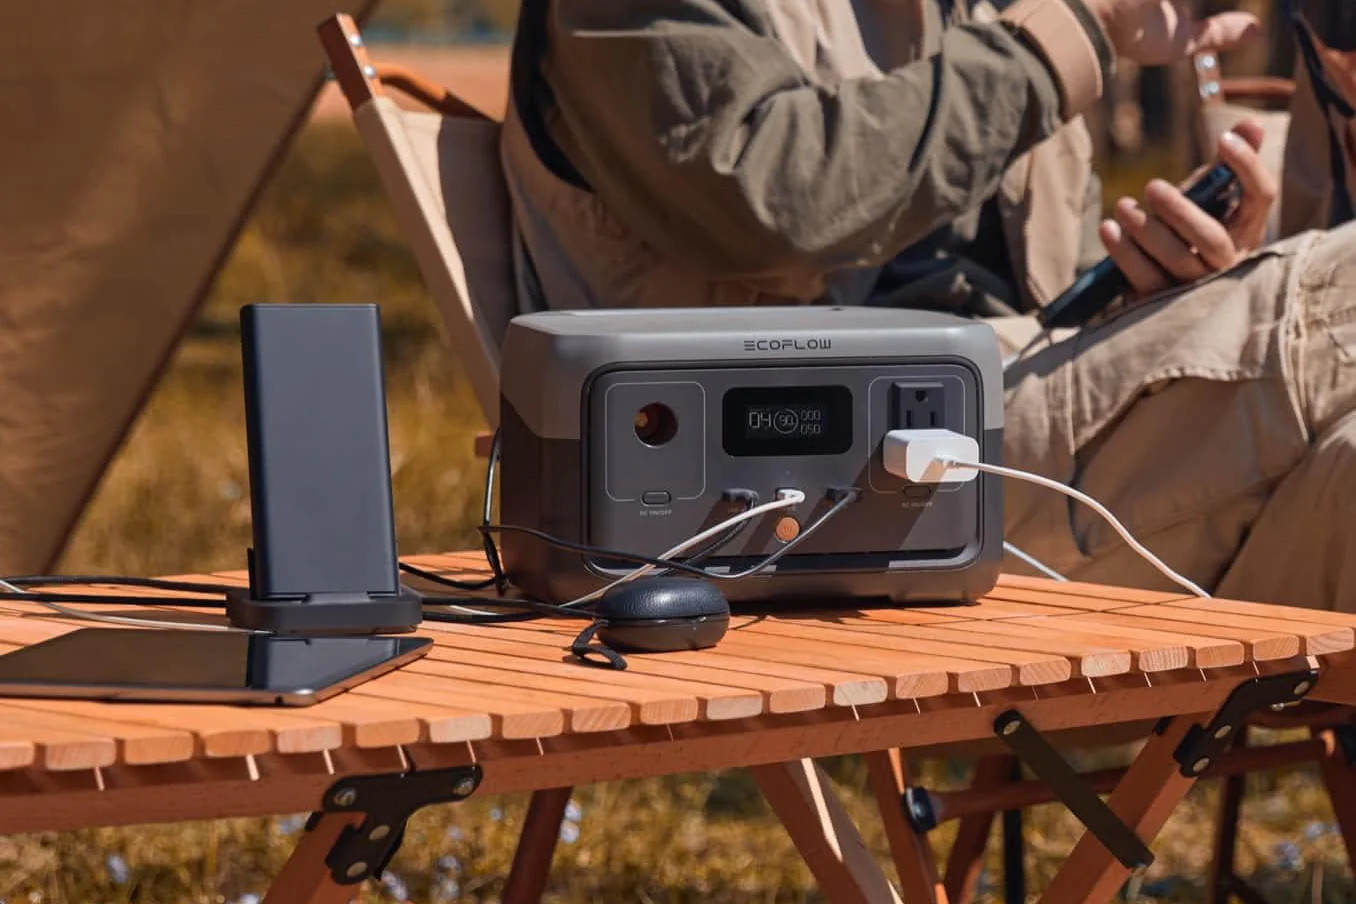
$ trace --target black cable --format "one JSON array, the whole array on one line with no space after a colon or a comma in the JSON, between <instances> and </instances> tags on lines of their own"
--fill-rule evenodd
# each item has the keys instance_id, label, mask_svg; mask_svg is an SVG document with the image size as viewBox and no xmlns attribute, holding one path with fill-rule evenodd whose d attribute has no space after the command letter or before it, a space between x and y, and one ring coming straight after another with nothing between
<instances>
[{"instance_id":1,"label":"black cable","mask_svg":"<svg viewBox=\"0 0 1356 904\"><path fill-rule=\"evenodd\" d=\"M714 573L689 563L571 543L533 529L504 525L481 525L487 537L494 531L516 531L536 537L559 547L586 554L639 563L713 580L735 580L751 576L767 568L807 539L861 493L854 488L846 491L834 505L786 545L746 570L729 574ZM424 606L455 605L486 608L508 605L524 608L530 612L487 616L447 616L443 614L425 613L433 621L455 621L465 623L488 623L525 620L535 613L572 617L589 617L585 610L514 598L423 596ZM16 587L98 584L219 594L237 589L233 586L159 579L78 575L28 575L1 579ZM28 591L22 592L0 591L0 600L108 605L172 605L197 608L221 608L225 600L188 597L163 597L157 598ZM458 582L401 562L402 570L433 583L469 590L482 590L499 583L500 577L480 582ZM733 526L698 556L688 561L696 561L730 540L747 524L747 520Z\"/></svg>"},{"instance_id":2,"label":"black cable","mask_svg":"<svg viewBox=\"0 0 1356 904\"><path fill-rule=\"evenodd\" d=\"M453 606L484 609L505 608L521 608L545 616L557 616L569 618L592 618L591 612L582 608L570 608L538 601L519 598L440 597L434 596L427 596L422 599L425 606ZM466 614L474 617L473 613Z\"/></svg>"},{"instance_id":3,"label":"black cable","mask_svg":"<svg viewBox=\"0 0 1356 904\"><path fill-rule=\"evenodd\" d=\"M121 576L67 575L23 575L12 577L0 577L0 581L16 586L104 585L158 589L182 592L199 592L211 594L224 594L237 588L230 585L148 578Z\"/></svg>"},{"instance_id":4,"label":"black cable","mask_svg":"<svg viewBox=\"0 0 1356 904\"><path fill-rule=\"evenodd\" d=\"M592 613L584 609L576 609L520 598L486 598L471 596L446 597L442 596L423 596L421 601L424 606L448 606L486 610L504 607L512 609L523 609L528 611L494 613L425 611L423 616L425 620L436 622L477 625L511 623L529 621L549 616L590 620L594 618Z\"/></svg>"},{"instance_id":5,"label":"black cable","mask_svg":"<svg viewBox=\"0 0 1356 904\"><path fill-rule=\"evenodd\" d=\"M479 591L495 586L499 583L499 578L493 575L488 578L478 581L460 581L443 576L404 562L400 562L399 567L401 571L415 576L430 582L455 589L469 591Z\"/></svg>"},{"instance_id":6,"label":"black cable","mask_svg":"<svg viewBox=\"0 0 1356 904\"><path fill-rule=\"evenodd\" d=\"M494 586L502 593L507 589L508 583L493 537L485 530L491 525L494 480L500 456L501 434L497 428L493 433L483 489L480 531L482 539L482 547L491 571L490 577L477 581L461 581L436 574L403 562L399 566L402 571L439 585L465 591L480 591Z\"/></svg>"},{"instance_id":7,"label":"black cable","mask_svg":"<svg viewBox=\"0 0 1356 904\"><path fill-rule=\"evenodd\" d=\"M713 573L704 568L690 564L690 560L681 562L675 560L591 546L561 539L535 529L514 525L492 525L481 529L490 532L513 532L532 536L556 547L583 554L642 564L710 579L729 580L747 577L766 568L801 544L822 527L824 523L861 495L859 490L854 487L835 489L834 493L839 496L834 505L791 541L756 565L744 571L728 574Z\"/></svg>"},{"instance_id":8,"label":"black cable","mask_svg":"<svg viewBox=\"0 0 1356 904\"><path fill-rule=\"evenodd\" d=\"M22 575L6 578L0 578L0 582L23 590L18 592L0 588L0 600L24 601L42 603L84 603L102 605L171 605L196 608L223 608L226 602L221 599L206 599L199 597L154 597L119 595L100 595L66 592L34 591L23 589L29 587L106 585L209 594L219 597L233 589L231 585L121 576L69 575Z\"/></svg>"},{"instance_id":9,"label":"black cable","mask_svg":"<svg viewBox=\"0 0 1356 904\"><path fill-rule=\"evenodd\" d=\"M734 541L752 521L746 519L730 527L694 553L690 553L686 560L689 565L696 565L709 557L717 550ZM758 495L754 491L742 489L725 490L722 496L725 501L743 502L744 506L743 512L737 512L730 518L746 513L758 504Z\"/></svg>"},{"instance_id":10,"label":"black cable","mask_svg":"<svg viewBox=\"0 0 1356 904\"><path fill-rule=\"evenodd\" d=\"M530 621L542 618L541 614L533 612L513 613L507 613L500 615L489 615L461 614L433 611L424 613L423 620L434 622L474 625L489 625Z\"/></svg>"},{"instance_id":11,"label":"black cable","mask_svg":"<svg viewBox=\"0 0 1356 904\"><path fill-rule=\"evenodd\" d=\"M747 577L764 570L804 542L844 508L859 498L861 490L852 488L834 488L830 493L835 503L791 541L744 571L726 575L717 574L688 564L665 559L617 552L564 541L533 529L505 525L489 526L487 533L496 530L520 532L564 548L591 554L626 560L640 561L661 568L687 572L706 579L731 580ZM463 624L490 624L519 622L547 616L567 617L593 620L594 616L586 609L519 599L467 597L441 597L430 596L422 598L425 606L454 606L487 609L503 606L525 608L527 612L492 614L429 612L424 615L430 621Z\"/></svg>"},{"instance_id":12,"label":"black cable","mask_svg":"<svg viewBox=\"0 0 1356 904\"><path fill-rule=\"evenodd\" d=\"M825 523L861 494L855 487L836 491L842 498L791 541L747 570L729 574L714 573L690 563L701 561L734 538L749 524L748 519L730 527L685 562L573 543L527 527L491 524L493 479L499 455L499 431L494 434L486 480L480 529L492 577L474 582L457 581L400 561L399 570L436 584L473 592L497 586L502 594L508 584L492 535L497 532L515 532L532 536L554 546L578 553L640 564L714 580L733 580L751 576L769 567L815 533ZM429 620L464 623L488 623L521 621L547 614L575 618L591 618L586 610L514 598L422 596L424 606L458 606L488 608L507 605L530 610L526 612L489 615L424 613ZM105 585L222 595L238 588L231 585L126 576L69 575L20 575L0 580L15 587L87 585ZM32 591L16 592L0 590L0 600L107 605L172 605L197 608L223 608L225 600L184 597L163 597L157 598ZM727 495L745 502L745 513L757 502L745 491L729 491Z\"/></svg>"},{"instance_id":13,"label":"black cable","mask_svg":"<svg viewBox=\"0 0 1356 904\"><path fill-rule=\"evenodd\" d=\"M492 499L494 478L501 454L501 430L497 427L493 434L483 493L481 530L483 547L495 582L501 593L508 587L508 580L500 559L497 547L492 536L486 531L492 521Z\"/></svg>"},{"instance_id":14,"label":"black cable","mask_svg":"<svg viewBox=\"0 0 1356 904\"><path fill-rule=\"evenodd\" d=\"M792 540L758 564L743 571L724 575L708 573L708 577L718 580L736 580L746 578L766 569L806 540L843 509L860 497L861 491L855 487L839 488L832 491L840 496L834 504Z\"/></svg>"},{"instance_id":15,"label":"black cable","mask_svg":"<svg viewBox=\"0 0 1356 904\"><path fill-rule=\"evenodd\" d=\"M686 560L688 564L695 566L707 559L719 549L736 539L739 535L752 521L746 520L732 526L712 540L704 547L693 553Z\"/></svg>"},{"instance_id":16,"label":"black cable","mask_svg":"<svg viewBox=\"0 0 1356 904\"><path fill-rule=\"evenodd\" d=\"M699 576L706 576L706 572L694 566L567 541L534 529L516 526L492 524L492 499L493 483L501 453L501 433L497 428L493 435L486 473L481 522L478 529L482 536L485 554L493 576L479 583L461 582L426 573L421 573L408 569L411 573L440 584L458 589L476 591L497 585L501 592L507 589L508 581L493 537L493 533L514 532L535 537L555 547L582 554L610 558L622 561L668 568ZM688 557L689 562L700 561L736 537L748 525L746 521L733 526L726 532L712 541L704 550ZM736 489L725 492L728 500L745 502L745 511L757 505L757 495L747 490Z\"/></svg>"},{"instance_id":17,"label":"black cable","mask_svg":"<svg viewBox=\"0 0 1356 904\"><path fill-rule=\"evenodd\" d=\"M518 533L532 536L558 548L593 556L602 557L624 562L630 562L679 571L701 577L710 577L709 573L704 569L681 562L650 556L591 546L561 539L532 528L513 525L488 525L480 529L487 533Z\"/></svg>"},{"instance_id":18,"label":"black cable","mask_svg":"<svg viewBox=\"0 0 1356 904\"><path fill-rule=\"evenodd\" d=\"M27 591L18 593L0 590L0 600L64 603L86 603L108 605L145 605L149 606L168 605L188 607L217 609L224 607L226 601L189 597L154 597L102 596L72 593L55 593Z\"/></svg>"}]
</instances>

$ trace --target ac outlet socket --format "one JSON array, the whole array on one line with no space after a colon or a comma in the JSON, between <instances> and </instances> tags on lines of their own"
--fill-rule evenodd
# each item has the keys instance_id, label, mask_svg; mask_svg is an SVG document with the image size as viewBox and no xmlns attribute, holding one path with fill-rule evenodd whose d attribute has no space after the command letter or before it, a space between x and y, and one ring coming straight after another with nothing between
<instances>
[{"instance_id":1,"label":"ac outlet socket","mask_svg":"<svg viewBox=\"0 0 1356 904\"><path fill-rule=\"evenodd\" d=\"M946 427L945 389L942 382L905 382L900 381L891 386L892 429L942 429Z\"/></svg>"}]
</instances>

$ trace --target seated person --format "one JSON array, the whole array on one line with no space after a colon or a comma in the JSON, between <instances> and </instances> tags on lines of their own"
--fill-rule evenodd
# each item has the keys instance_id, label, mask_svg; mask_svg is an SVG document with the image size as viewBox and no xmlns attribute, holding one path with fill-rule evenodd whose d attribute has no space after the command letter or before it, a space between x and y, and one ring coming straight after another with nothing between
<instances>
[{"instance_id":1,"label":"seated person","mask_svg":"<svg viewBox=\"0 0 1356 904\"><path fill-rule=\"evenodd\" d=\"M1170 566L1221 596L1356 610L1356 259L1356 227L1316 230L1338 219L1309 211L1290 218L1305 230L1262 249L1265 222L1278 187L1255 153L1263 135L1252 122L1222 140L1218 155L1240 175L1244 200L1230 220L1217 224L1164 180L1151 181L1141 202L1122 199L1105 222L1082 112L1100 97L1118 57L1155 65L1233 46L1258 31L1252 16L1228 12L1197 23L1169 0L1019 0L1003 8L962 0L524 0L514 51L511 100L502 149L520 240L519 290L525 308L837 303L931 307L989 319L1008 352L1023 352L1007 373L1005 463L1062 481L1097 497ZM1093 513L1047 490L1009 481L1005 487L1009 540L1074 579L1173 589ZM1094 326L1039 341L1032 313L1108 252L1134 285L1131 302Z\"/></svg>"}]
</instances>

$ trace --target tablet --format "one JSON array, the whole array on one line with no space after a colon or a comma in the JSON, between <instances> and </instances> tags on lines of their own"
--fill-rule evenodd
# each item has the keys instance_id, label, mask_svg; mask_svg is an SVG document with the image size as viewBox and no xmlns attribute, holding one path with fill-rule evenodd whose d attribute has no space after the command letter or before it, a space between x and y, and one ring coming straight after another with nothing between
<instances>
[{"instance_id":1,"label":"tablet","mask_svg":"<svg viewBox=\"0 0 1356 904\"><path fill-rule=\"evenodd\" d=\"M314 637L186 630L86 628L0 655L0 696L76 698L109 701L189 702L292 706L308 706L425 656L431 647L432 639L406 636Z\"/></svg>"}]
</instances>

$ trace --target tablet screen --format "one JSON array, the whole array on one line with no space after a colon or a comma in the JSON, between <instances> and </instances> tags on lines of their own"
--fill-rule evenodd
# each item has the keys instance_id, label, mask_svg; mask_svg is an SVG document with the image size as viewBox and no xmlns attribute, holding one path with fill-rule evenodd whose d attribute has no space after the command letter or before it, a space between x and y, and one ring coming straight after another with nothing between
<instances>
[{"instance_id":1,"label":"tablet screen","mask_svg":"<svg viewBox=\"0 0 1356 904\"><path fill-rule=\"evenodd\" d=\"M67 688L227 692L267 695L315 692L423 651L432 643L427 638L376 636L348 637L310 637L198 631L86 628L0 655L0 692L51 691Z\"/></svg>"}]
</instances>

